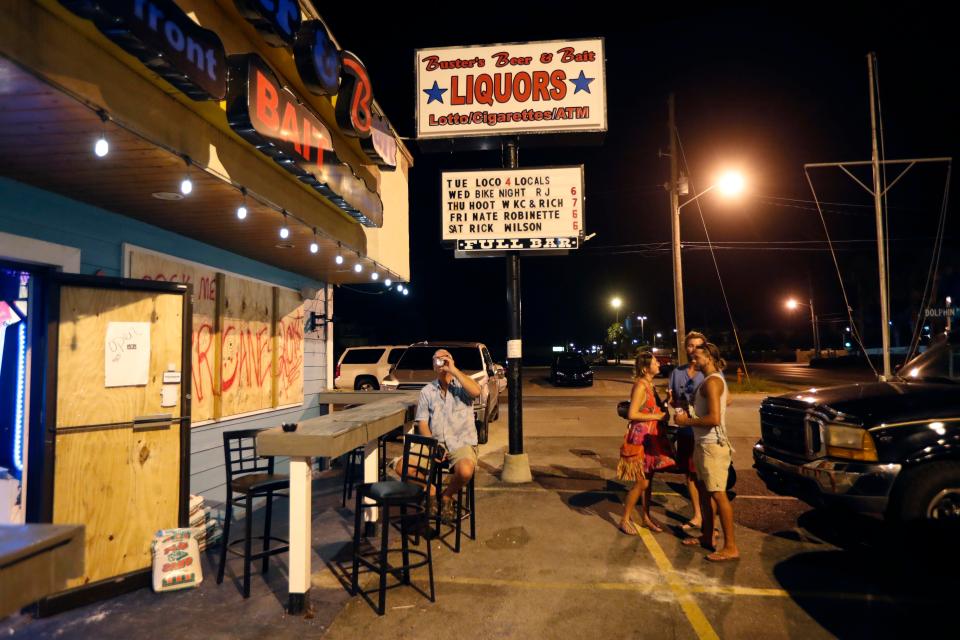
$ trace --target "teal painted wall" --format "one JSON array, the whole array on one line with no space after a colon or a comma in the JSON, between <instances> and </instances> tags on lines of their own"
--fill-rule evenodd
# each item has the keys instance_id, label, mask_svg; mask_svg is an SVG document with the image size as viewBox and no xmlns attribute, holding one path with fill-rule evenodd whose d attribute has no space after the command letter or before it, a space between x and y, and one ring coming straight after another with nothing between
<instances>
[{"instance_id":1,"label":"teal painted wall","mask_svg":"<svg viewBox=\"0 0 960 640\"><path fill-rule=\"evenodd\" d=\"M227 271L295 289L305 286L318 287L318 283L308 278L264 264L142 222L8 179L0 177L0 231L80 248L81 252L81 272L90 275L101 269L104 276L122 276L122 246L124 242L212 266Z\"/></svg>"}]
</instances>

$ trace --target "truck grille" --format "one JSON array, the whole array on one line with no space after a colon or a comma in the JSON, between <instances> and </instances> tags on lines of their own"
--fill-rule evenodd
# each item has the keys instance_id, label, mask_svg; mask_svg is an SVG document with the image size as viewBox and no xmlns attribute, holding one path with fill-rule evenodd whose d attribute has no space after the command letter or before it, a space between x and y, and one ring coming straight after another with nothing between
<instances>
[{"instance_id":1,"label":"truck grille","mask_svg":"<svg viewBox=\"0 0 960 640\"><path fill-rule=\"evenodd\" d=\"M801 404L780 398L769 398L762 403L760 411L762 439L765 445L775 449L809 459L813 459L822 455L821 428L827 417L806 403Z\"/></svg>"}]
</instances>

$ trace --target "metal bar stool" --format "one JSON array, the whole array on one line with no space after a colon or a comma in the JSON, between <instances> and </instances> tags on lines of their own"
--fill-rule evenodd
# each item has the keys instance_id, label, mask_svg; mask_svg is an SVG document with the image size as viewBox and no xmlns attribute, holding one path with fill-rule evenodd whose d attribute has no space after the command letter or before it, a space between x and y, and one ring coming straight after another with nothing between
<instances>
[{"instance_id":1,"label":"metal bar stool","mask_svg":"<svg viewBox=\"0 0 960 640\"><path fill-rule=\"evenodd\" d=\"M410 569L428 566L431 603L435 601L435 593L429 525L426 503L429 486L434 483L438 468L439 445L435 439L423 436L407 435L404 441L401 481L392 480L358 485L356 495L353 559L351 583L352 593L366 596L367 592L360 592L358 577L361 564L379 575L377 614L384 615L388 575L392 574L403 584L410 584ZM380 546L378 551L365 555L376 555L376 560L368 559L360 550L364 508L377 507L381 509ZM399 528L401 539L401 549L389 549L389 532L393 525ZM409 549L409 538L414 535L416 545L422 536L426 546L426 552ZM390 551L402 553L402 564L393 566L387 561ZM400 513L395 523L391 522L390 507L399 507ZM417 562L409 561L412 554L424 559ZM365 499L372 502L366 505Z\"/></svg>"},{"instance_id":2,"label":"metal bar stool","mask_svg":"<svg viewBox=\"0 0 960 640\"><path fill-rule=\"evenodd\" d=\"M244 558L243 585L243 598L249 598L251 565L254 560L262 559L262 574L268 573L269 556L289 551L288 540L271 536L273 497L289 498L288 494L278 492L289 489L289 476L274 473L274 457L258 457L256 447L256 436L260 429L223 432L223 437L227 483L227 511L224 520L220 559L216 584L222 584L228 551ZM252 536L253 502L254 498L264 498L266 502L263 536ZM243 537L231 541L229 537L234 506L245 509L245 529ZM252 543L254 539L262 540L262 551L252 553ZM240 551L229 548L242 542L244 550ZM271 547L271 542L279 542L281 546Z\"/></svg>"},{"instance_id":3,"label":"metal bar stool","mask_svg":"<svg viewBox=\"0 0 960 640\"><path fill-rule=\"evenodd\" d=\"M364 447L361 446L347 453L344 467L342 497L342 506L346 507L347 500L351 499L356 484L363 481ZM403 426L398 428L378 438L378 481L386 480L388 463L386 451L388 443L399 443L403 441Z\"/></svg>"},{"instance_id":4,"label":"metal bar stool","mask_svg":"<svg viewBox=\"0 0 960 640\"><path fill-rule=\"evenodd\" d=\"M476 468L473 475L467 484L459 490L454 501L456 513L454 522L449 524L453 527L452 531L455 535L455 544L453 548L454 552L459 553L461 548L462 523L465 518L469 518L470 530L468 537L472 540L476 540L475 480L476 476ZM453 469L448 459L444 459L440 464L436 479L435 490L437 506L436 513L432 516L434 520L434 536L442 541L445 536L441 535L441 527L442 523L440 510L444 476L453 474Z\"/></svg>"}]
</instances>

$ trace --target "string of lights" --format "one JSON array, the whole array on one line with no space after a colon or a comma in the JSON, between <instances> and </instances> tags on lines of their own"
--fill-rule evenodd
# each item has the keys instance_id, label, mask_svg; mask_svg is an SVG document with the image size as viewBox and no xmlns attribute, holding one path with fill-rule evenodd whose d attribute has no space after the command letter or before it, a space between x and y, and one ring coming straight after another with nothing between
<instances>
[{"instance_id":1,"label":"string of lights","mask_svg":"<svg viewBox=\"0 0 960 640\"><path fill-rule=\"evenodd\" d=\"M288 210L273 203L265 197L252 191L210 167L203 167L193 160L190 156L153 139L129 124L117 120L105 110L89 103L62 87L57 87L62 91L96 113L102 123L99 135L94 142L93 153L98 158L105 158L110 152L108 125L112 125L183 160L186 168L179 186L179 192L182 197L188 197L195 191L191 173L195 168L235 188L241 197L235 212L237 220L247 220L250 214L248 206L248 198L254 200L264 207L275 211L281 215L278 233L281 240L287 240L291 233L290 224L294 223L304 226L312 232L313 239L308 248L310 254L317 255L319 251L319 239L322 237L332 242L336 241L338 249L335 261L336 265L342 265L345 259L342 242L323 232ZM347 252L355 255L353 271L358 274L369 268L371 283L379 283L383 275L383 286L404 296L409 295L409 289L399 282L397 275L379 262L361 254L359 250L349 247Z\"/></svg>"}]
</instances>

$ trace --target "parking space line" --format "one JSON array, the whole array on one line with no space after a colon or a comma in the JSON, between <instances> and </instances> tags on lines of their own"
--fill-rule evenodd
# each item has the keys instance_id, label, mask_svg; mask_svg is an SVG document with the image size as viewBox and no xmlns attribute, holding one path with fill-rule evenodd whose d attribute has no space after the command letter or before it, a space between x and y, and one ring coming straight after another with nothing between
<instances>
[{"instance_id":1,"label":"parking space line","mask_svg":"<svg viewBox=\"0 0 960 640\"><path fill-rule=\"evenodd\" d=\"M653 558L658 569L665 579L697 636L702 640L711 639L719 640L719 636L709 622L685 583L675 570L660 545L649 531L642 528L638 528L642 541Z\"/></svg>"}]
</instances>

